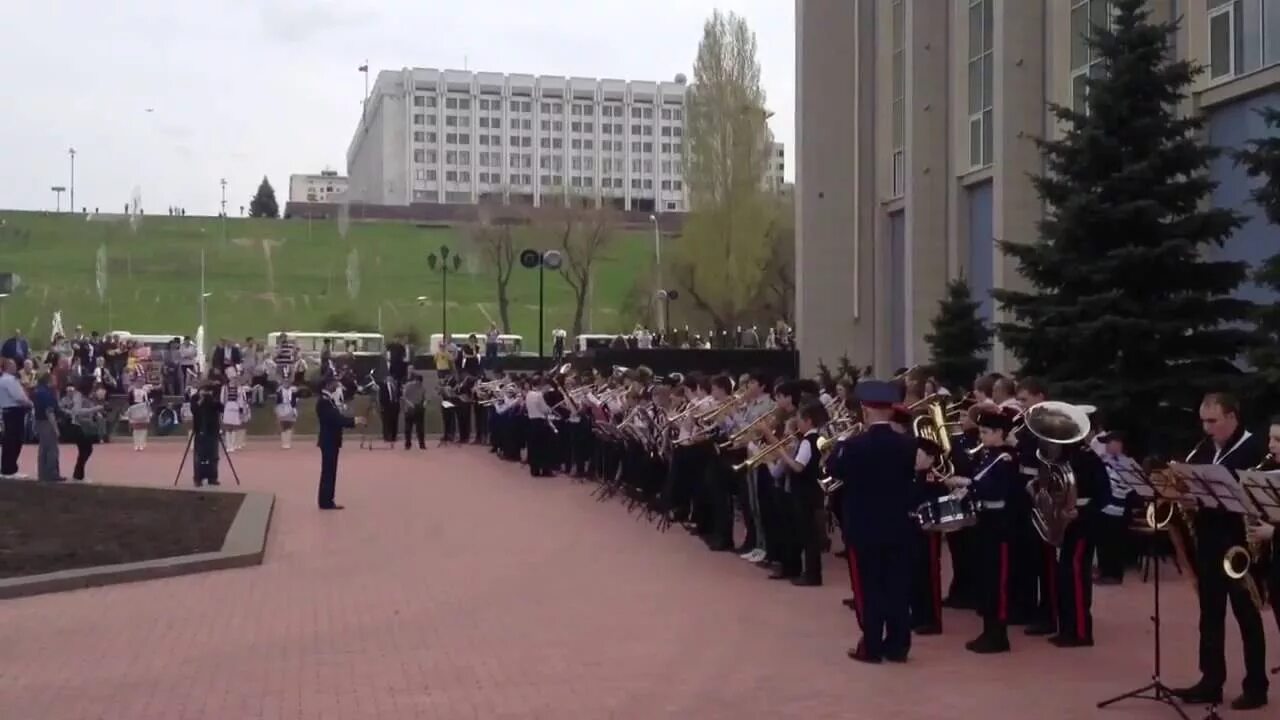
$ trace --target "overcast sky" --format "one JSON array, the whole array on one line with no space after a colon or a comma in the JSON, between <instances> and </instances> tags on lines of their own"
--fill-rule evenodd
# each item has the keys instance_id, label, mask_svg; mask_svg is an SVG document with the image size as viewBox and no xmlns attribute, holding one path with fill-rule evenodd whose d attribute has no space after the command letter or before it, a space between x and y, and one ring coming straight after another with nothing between
<instances>
[{"instance_id":1,"label":"overcast sky","mask_svg":"<svg viewBox=\"0 0 1280 720\"><path fill-rule=\"evenodd\" d=\"M289 174L332 168L345 173L345 153L358 117L365 82L356 68L368 59L372 80L379 70L415 66L638 80L668 80L682 72L690 75L704 19L717 7L744 15L756 33L773 131L791 149L794 145L794 3L789 0L478 0L116 0L44 0L40 2L6 2L0 34L0 67L6 68L0 130L0 208L52 209L52 186L70 184L68 148L75 147L76 205L119 211L138 187L144 209L161 213L170 205L185 206L190 214L212 214L218 210L220 177L228 179L228 210L234 214L250 197L262 175L269 176L283 202Z\"/></svg>"}]
</instances>

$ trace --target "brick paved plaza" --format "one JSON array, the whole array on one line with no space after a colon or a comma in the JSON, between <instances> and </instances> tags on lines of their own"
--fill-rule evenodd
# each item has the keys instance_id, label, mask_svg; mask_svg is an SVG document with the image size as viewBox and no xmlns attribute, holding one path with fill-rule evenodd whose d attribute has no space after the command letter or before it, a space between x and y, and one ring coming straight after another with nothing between
<instances>
[{"instance_id":1,"label":"brick paved plaza","mask_svg":"<svg viewBox=\"0 0 1280 720\"><path fill-rule=\"evenodd\" d=\"M1173 718L1172 710L1137 700L1100 712L1093 703L1145 681L1149 673L1149 586L1132 577L1124 586L1097 589L1097 648L1060 650L1015 632L1013 654L976 658L961 647L976 632L977 618L950 611L944 636L917 640L909 664L868 667L846 659L845 651L855 640L855 617L839 603L848 593L839 560L827 556L827 587L808 590L766 581L761 571L729 554L713 554L677 527L664 535L629 517L618 502L596 503L587 487L566 479L535 479L478 448L361 452L351 442L343 457L338 493L343 512L322 513L314 507L319 453L302 440L288 453L262 441L233 457L246 487L278 495L265 564L257 567L0 602L0 716L3 720L368 719L785 718ZM100 447L89 468L97 482L171 483L182 446L156 443L139 455L125 443ZM1195 610L1190 588L1177 579L1166 589L1166 678L1175 685L1195 680ZM1228 619L1229 694L1238 692L1240 659L1234 623ZM34 447L23 452L23 471L34 472ZM1268 617L1272 664L1280 643Z\"/></svg>"}]
</instances>

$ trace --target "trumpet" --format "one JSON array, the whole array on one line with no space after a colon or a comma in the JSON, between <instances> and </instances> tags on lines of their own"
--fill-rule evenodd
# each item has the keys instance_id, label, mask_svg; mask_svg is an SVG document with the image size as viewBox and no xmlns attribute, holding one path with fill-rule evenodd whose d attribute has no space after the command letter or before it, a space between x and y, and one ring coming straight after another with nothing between
<instances>
[{"instance_id":1,"label":"trumpet","mask_svg":"<svg viewBox=\"0 0 1280 720\"><path fill-rule=\"evenodd\" d=\"M801 432L798 430L784 436L768 446L760 450L743 462L733 466L733 471L738 472L755 467L791 442L797 439L801 436Z\"/></svg>"},{"instance_id":2,"label":"trumpet","mask_svg":"<svg viewBox=\"0 0 1280 720\"><path fill-rule=\"evenodd\" d=\"M776 410L771 410L762 414L750 423L737 431L724 442L720 443L719 448L722 450L730 449L736 446L750 433L754 432L761 423L776 418Z\"/></svg>"}]
</instances>

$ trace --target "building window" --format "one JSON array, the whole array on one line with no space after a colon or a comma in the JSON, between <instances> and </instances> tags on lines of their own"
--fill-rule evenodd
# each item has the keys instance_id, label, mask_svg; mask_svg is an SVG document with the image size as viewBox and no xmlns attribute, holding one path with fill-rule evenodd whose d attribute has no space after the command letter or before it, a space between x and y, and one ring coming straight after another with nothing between
<instances>
[{"instance_id":1,"label":"building window","mask_svg":"<svg viewBox=\"0 0 1280 720\"><path fill-rule=\"evenodd\" d=\"M413 135L414 141L420 143L425 141L425 133L422 131L414 131Z\"/></svg>"},{"instance_id":2,"label":"building window","mask_svg":"<svg viewBox=\"0 0 1280 720\"><path fill-rule=\"evenodd\" d=\"M1110 21L1109 0L1072 0L1071 13L1071 66L1070 105L1076 112L1087 113L1087 78L1100 78L1104 70L1101 59L1089 45L1094 28L1108 25Z\"/></svg>"},{"instance_id":3,"label":"building window","mask_svg":"<svg viewBox=\"0 0 1280 720\"><path fill-rule=\"evenodd\" d=\"M425 97L420 95L415 95L413 105L416 107L423 107L425 103Z\"/></svg>"},{"instance_id":4,"label":"building window","mask_svg":"<svg viewBox=\"0 0 1280 720\"><path fill-rule=\"evenodd\" d=\"M483 98L478 101L480 110L489 110L489 100Z\"/></svg>"},{"instance_id":5,"label":"building window","mask_svg":"<svg viewBox=\"0 0 1280 720\"><path fill-rule=\"evenodd\" d=\"M413 117L413 121L415 125L421 125L425 123L425 118L423 114L415 114Z\"/></svg>"},{"instance_id":6,"label":"building window","mask_svg":"<svg viewBox=\"0 0 1280 720\"><path fill-rule=\"evenodd\" d=\"M414 163L421 163L425 162L425 155L423 149L416 149L413 151L414 157Z\"/></svg>"},{"instance_id":7,"label":"building window","mask_svg":"<svg viewBox=\"0 0 1280 720\"><path fill-rule=\"evenodd\" d=\"M435 182L437 179L437 171L433 169L428 169L426 174L427 178L427 181L431 182Z\"/></svg>"},{"instance_id":8,"label":"building window","mask_svg":"<svg viewBox=\"0 0 1280 720\"><path fill-rule=\"evenodd\" d=\"M458 105L458 99L455 97L448 97L446 100L446 109L457 109Z\"/></svg>"},{"instance_id":9,"label":"building window","mask_svg":"<svg viewBox=\"0 0 1280 720\"><path fill-rule=\"evenodd\" d=\"M437 108L437 98L433 96L426 96L426 107L431 108Z\"/></svg>"},{"instance_id":10,"label":"building window","mask_svg":"<svg viewBox=\"0 0 1280 720\"><path fill-rule=\"evenodd\" d=\"M1209 75L1211 80L1227 79L1280 63L1280 0L1208 0Z\"/></svg>"},{"instance_id":11,"label":"building window","mask_svg":"<svg viewBox=\"0 0 1280 720\"><path fill-rule=\"evenodd\" d=\"M445 178L446 182L457 182L457 172L452 170L445 172Z\"/></svg>"},{"instance_id":12,"label":"building window","mask_svg":"<svg viewBox=\"0 0 1280 720\"><path fill-rule=\"evenodd\" d=\"M993 7L995 0L970 0L968 20L969 54L968 66L969 154L969 164L972 169L992 164L993 155Z\"/></svg>"},{"instance_id":13,"label":"building window","mask_svg":"<svg viewBox=\"0 0 1280 720\"><path fill-rule=\"evenodd\" d=\"M903 195L905 188L905 49L905 0L894 0L892 8L892 150L892 195L896 197Z\"/></svg>"}]
</instances>

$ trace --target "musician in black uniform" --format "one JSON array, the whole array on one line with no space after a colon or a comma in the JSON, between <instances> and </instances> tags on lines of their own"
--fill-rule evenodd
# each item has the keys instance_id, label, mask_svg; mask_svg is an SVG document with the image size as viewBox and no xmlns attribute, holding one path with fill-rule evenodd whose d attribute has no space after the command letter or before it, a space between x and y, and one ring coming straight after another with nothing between
<instances>
[{"instance_id":1,"label":"musician in black uniform","mask_svg":"<svg viewBox=\"0 0 1280 720\"><path fill-rule=\"evenodd\" d=\"M778 502L780 511L787 513L787 519L781 523L784 533L779 550L781 568L776 575L790 579L797 586L822 586L821 554L826 534L825 518L820 515L823 508L823 494L818 482L820 473L821 455L816 444L820 434L819 429L829 421L828 413L820 402L812 401L801 408L795 421L801 438L794 455L780 453L786 472L784 484L775 498Z\"/></svg>"},{"instance_id":2,"label":"musician in black uniform","mask_svg":"<svg viewBox=\"0 0 1280 720\"><path fill-rule=\"evenodd\" d=\"M1262 547L1271 546L1270 564L1267 570L1267 581L1268 595L1277 625L1280 628L1280 540L1275 538L1275 526L1264 519L1259 519L1259 522L1249 528L1249 538L1251 543ZM1268 453L1256 470L1272 473L1280 470L1280 464L1276 460L1280 455L1280 417L1273 417L1270 422L1267 441Z\"/></svg>"},{"instance_id":3,"label":"musician in black uniform","mask_svg":"<svg viewBox=\"0 0 1280 720\"><path fill-rule=\"evenodd\" d=\"M343 432L345 428L351 428L364 424L364 418L353 418L344 414L338 399L338 381L330 377L324 381L324 390L316 402L318 429L317 445L321 452L321 473L318 488L318 505L321 510L340 510L344 507L335 503L335 494L339 453L343 443Z\"/></svg>"},{"instance_id":4,"label":"musician in black uniform","mask_svg":"<svg viewBox=\"0 0 1280 720\"><path fill-rule=\"evenodd\" d=\"M403 383L389 372L383 382L379 384L377 398L381 422L381 427L384 441L389 444L394 444L397 439L401 404L400 399Z\"/></svg>"},{"instance_id":5,"label":"musician in black uniform","mask_svg":"<svg viewBox=\"0 0 1280 720\"><path fill-rule=\"evenodd\" d=\"M847 654L859 662L905 661L910 648L910 566L902 560L909 556L914 522L910 517L914 490L915 439L894 430L890 424L897 393L890 384L880 381L863 381L855 389L864 411L866 431L841 443L828 464L834 478L844 481L843 533L854 591L855 608L863 633L860 643Z\"/></svg>"},{"instance_id":6,"label":"musician in black uniform","mask_svg":"<svg viewBox=\"0 0 1280 720\"><path fill-rule=\"evenodd\" d=\"M913 570L911 604L911 619L913 632L918 635L936 635L942 633L942 607L941 560L942 532L928 532L916 526L913 553ZM915 465L915 496L912 504L918 506L927 501L947 494L948 488L936 478L933 468L942 450L937 443L927 438L918 438Z\"/></svg>"},{"instance_id":7,"label":"musician in black uniform","mask_svg":"<svg viewBox=\"0 0 1280 720\"><path fill-rule=\"evenodd\" d=\"M976 544L977 530L974 526L945 534L952 567L952 577L943 606L960 609L973 609L977 607L977 588L978 572ZM974 463L981 446L977 421L981 409L979 405L972 405L961 417L961 433L953 440L951 459L956 475L971 478L974 473Z\"/></svg>"},{"instance_id":8,"label":"musician in black uniform","mask_svg":"<svg viewBox=\"0 0 1280 720\"><path fill-rule=\"evenodd\" d=\"M397 337L387 345L386 352L388 367L388 377L393 378L402 385L407 382L408 374L408 351L406 345L407 338L402 335Z\"/></svg>"},{"instance_id":9,"label":"musician in black uniform","mask_svg":"<svg viewBox=\"0 0 1280 720\"><path fill-rule=\"evenodd\" d=\"M200 387L198 391L190 400L190 407L192 418L192 439L194 482L196 488L207 482L211 486L219 485L218 473L221 421L224 406L220 400L220 386L216 381L207 380Z\"/></svg>"},{"instance_id":10,"label":"musician in black uniform","mask_svg":"<svg viewBox=\"0 0 1280 720\"><path fill-rule=\"evenodd\" d=\"M457 428L457 390L458 375L450 374L442 378L437 386L441 402L441 413L443 425L443 433L441 439L441 443L453 442L456 436Z\"/></svg>"},{"instance_id":11,"label":"musician in black uniform","mask_svg":"<svg viewBox=\"0 0 1280 720\"><path fill-rule=\"evenodd\" d=\"M1047 636L1055 633L1061 609L1058 603L1061 593L1057 580L1057 551L1036 532L1031 520L1032 508L1030 492L1012 495L1012 511L1015 517L1014 557L1012 566L1013 624L1027 623L1025 633L1030 636ZM1027 377L1017 383L1013 402L1005 395L1013 381L1006 379L996 380L993 391L996 397L1003 398L1002 411L1017 423L1018 416L1027 409L1049 399L1044 385L1038 379ZM1038 441L1023 424L1012 436L1023 486L1037 479L1043 464L1037 459Z\"/></svg>"},{"instance_id":12,"label":"musician in black uniform","mask_svg":"<svg viewBox=\"0 0 1280 720\"><path fill-rule=\"evenodd\" d=\"M1226 676L1224 640L1226 607L1229 603L1240 629L1244 647L1245 675L1242 694L1230 704L1236 710L1260 708L1266 704L1269 685L1266 666L1265 634L1260 611L1242 585L1228 578L1221 567L1227 548L1246 542L1243 516L1218 509L1198 509L1195 518L1197 585L1200 608L1199 682L1173 692L1187 704L1213 704L1221 702ZM1241 425L1238 401L1228 393L1210 393L1204 397L1199 409L1200 421L1206 436L1185 460L1189 464L1216 464L1235 470L1252 469L1263 460L1266 450L1262 437L1251 433Z\"/></svg>"},{"instance_id":13,"label":"musician in black uniform","mask_svg":"<svg viewBox=\"0 0 1280 720\"><path fill-rule=\"evenodd\" d=\"M458 432L458 442L462 444L470 443L471 437L471 423L473 414L472 407L474 400L474 390L477 379L475 374L468 372L460 375L456 388L456 397L454 401L456 405L454 411Z\"/></svg>"},{"instance_id":14,"label":"musician in black uniform","mask_svg":"<svg viewBox=\"0 0 1280 720\"><path fill-rule=\"evenodd\" d=\"M1012 424L1009 416L997 410L983 410L978 417L979 431L983 449L975 463L972 477L953 476L947 483L974 497L978 504L979 515L975 546L979 574L978 607L984 623L981 635L965 645L969 651L981 654L1007 652L1010 648L1008 633L1010 594L1011 544L1015 534L1013 513L1009 508L1010 495L1023 492L1013 448L1008 445L1007 436Z\"/></svg>"},{"instance_id":15,"label":"musician in black uniform","mask_svg":"<svg viewBox=\"0 0 1280 720\"><path fill-rule=\"evenodd\" d=\"M1053 582L1049 584L1056 589L1057 597L1053 603L1055 633L1049 640L1058 647L1085 647L1093 645L1092 599L1094 555L1098 536L1103 526L1102 509L1111 503L1110 480L1102 460L1092 449L1081 443L1067 445L1042 442L1040 451L1049 462L1056 465L1065 463L1072 473L1076 497L1073 519L1067 524L1060 548L1052 548L1055 562ZM1058 472L1045 465L1037 482L1045 481L1049 472Z\"/></svg>"}]
</instances>

